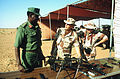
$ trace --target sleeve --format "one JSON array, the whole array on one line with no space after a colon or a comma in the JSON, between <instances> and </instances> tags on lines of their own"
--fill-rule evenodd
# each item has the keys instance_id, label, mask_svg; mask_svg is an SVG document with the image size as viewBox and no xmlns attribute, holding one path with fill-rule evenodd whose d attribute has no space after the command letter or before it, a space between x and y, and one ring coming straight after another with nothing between
<instances>
[{"instance_id":1,"label":"sleeve","mask_svg":"<svg viewBox=\"0 0 120 79\"><path fill-rule=\"evenodd\" d=\"M108 39L108 36L106 35L102 38L104 39Z\"/></svg>"},{"instance_id":2,"label":"sleeve","mask_svg":"<svg viewBox=\"0 0 120 79\"><path fill-rule=\"evenodd\" d=\"M16 48L21 47L24 37L24 32L22 27L19 27L17 30L16 37L14 45Z\"/></svg>"},{"instance_id":3,"label":"sleeve","mask_svg":"<svg viewBox=\"0 0 120 79\"><path fill-rule=\"evenodd\" d=\"M102 34L103 33L98 32L97 37L99 38Z\"/></svg>"},{"instance_id":4,"label":"sleeve","mask_svg":"<svg viewBox=\"0 0 120 79\"><path fill-rule=\"evenodd\" d=\"M61 31L60 27L59 29L58 27L56 34L55 33L55 38L58 38L59 34L60 36Z\"/></svg>"},{"instance_id":5,"label":"sleeve","mask_svg":"<svg viewBox=\"0 0 120 79\"><path fill-rule=\"evenodd\" d=\"M75 39L74 42L73 46L77 47L78 45L79 47L79 43L77 34L74 32Z\"/></svg>"},{"instance_id":6,"label":"sleeve","mask_svg":"<svg viewBox=\"0 0 120 79\"><path fill-rule=\"evenodd\" d=\"M38 33L40 46L42 46L42 41L41 40L42 36L42 32L40 27L38 27Z\"/></svg>"},{"instance_id":7,"label":"sleeve","mask_svg":"<svg viewBox=\"0 0 120 79\"><path fill-rule=\"evenodd\" d=\"M99 32L97 36L98 36L98 38L102 36L102 39L108 39L107 35L104 34Z\"/></svg>"}]
</instances>

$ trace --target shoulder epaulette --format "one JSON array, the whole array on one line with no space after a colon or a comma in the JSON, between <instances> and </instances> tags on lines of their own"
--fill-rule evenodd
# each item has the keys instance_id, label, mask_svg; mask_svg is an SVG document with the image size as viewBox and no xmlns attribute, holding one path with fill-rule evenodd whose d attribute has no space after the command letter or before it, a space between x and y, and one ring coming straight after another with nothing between
<instances>
[{"instance_id":1,"label":"shoulder epaulette","mask_svg":"<svg viewBox=\"0 0 120 79\"><path fill-rule=\"evenodd\" d=\"M21 25L24 29L27 25L27 22L25 22Z\"/></svg>"},{"instance_id":2,"label":"shoulder epaulette","mask_svg":"<svg viewBox=\"0 0 120 79\"><path fill-rule=\"evenodd\" d=\"M27 26L27 22L25 22L18 27L17 28L17 29L21 28L25 28Z\"/></svg>"}]
</instances>

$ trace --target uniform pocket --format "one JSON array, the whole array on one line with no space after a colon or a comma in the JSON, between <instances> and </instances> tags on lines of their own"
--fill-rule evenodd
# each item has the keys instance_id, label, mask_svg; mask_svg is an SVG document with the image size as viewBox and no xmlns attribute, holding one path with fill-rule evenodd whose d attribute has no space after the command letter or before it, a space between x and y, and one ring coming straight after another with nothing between
<instances>
[{"instance_id":1,"label":"uniform pocket","mask_svg":"<svg viewBox=\"0 0 120 79\"><path fill-rule=\"evenodd\" d=\"M32 32L28 34L28 39L27 37L28 42L32 43L33 42L37 40L37 36L36 32Z\"/></svg>"}]
</instances>

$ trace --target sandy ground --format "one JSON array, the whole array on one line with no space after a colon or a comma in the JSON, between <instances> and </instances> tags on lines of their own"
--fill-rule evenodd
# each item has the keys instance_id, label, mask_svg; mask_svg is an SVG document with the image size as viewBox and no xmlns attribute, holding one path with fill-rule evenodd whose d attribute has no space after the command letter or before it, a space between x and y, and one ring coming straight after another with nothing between
<instances>
[{"instance_id":1,"label":"sandy ground","mask_svg":"<svg viewBox=\"0 0 120 79\"><path fill-rule=\"evenodd\" d=\"M16 29L0 29L0 72L6 72L19 70L17 68L15 54L14 49L14 45L16 33ZM43 53L45 56L49 56L50 54L51 47L52 45L52 41L42 41L42 47ZM99 47L97 47L97 54L96 59L109 57L109 49L103 50L103 48ZM114 52L113 51L111 56L113 57L114 56Z\"/></svg>"}]
</instances>

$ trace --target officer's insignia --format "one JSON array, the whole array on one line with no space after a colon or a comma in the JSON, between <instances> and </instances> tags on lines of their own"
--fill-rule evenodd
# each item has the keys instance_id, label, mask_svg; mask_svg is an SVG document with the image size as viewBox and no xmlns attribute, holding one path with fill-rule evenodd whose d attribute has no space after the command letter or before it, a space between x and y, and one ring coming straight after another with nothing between
<instances>
[{"instance_id":1,"label":"officer's insignia","mask_svg":"<svg viewBox=\"0 0 120 79\"><path fill-rule=\"evenodd\" d=\"M32 28L32 25L29 25L30 28Z\"/></svg>"}]
</instances>

